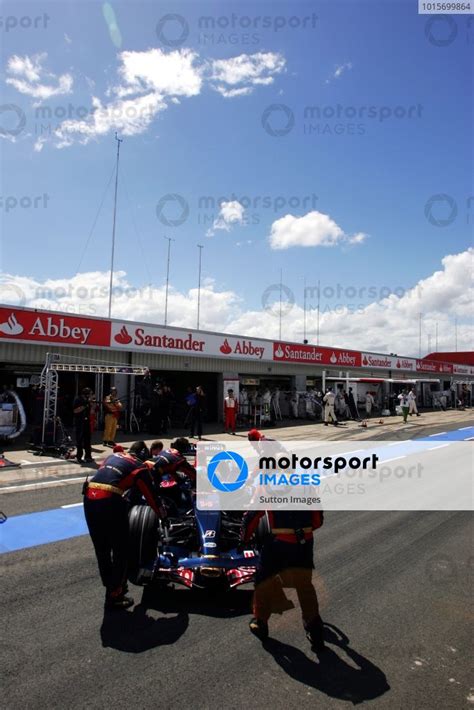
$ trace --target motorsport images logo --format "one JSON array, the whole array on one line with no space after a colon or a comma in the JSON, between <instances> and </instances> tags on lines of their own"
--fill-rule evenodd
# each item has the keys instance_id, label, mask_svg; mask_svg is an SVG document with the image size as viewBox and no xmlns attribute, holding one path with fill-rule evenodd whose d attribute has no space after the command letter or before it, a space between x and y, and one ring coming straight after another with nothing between
<instances>
[{"instance_id":1,"label":"motorsport images logo","mask_svg":"<svg viewBox=\"0 0 474 710\"><path fill-rule=\"evenodd\" d=\"M212 486L218 490L224 492L233 492L244 486L248 478L249 473L248 466L243 456L235 452L229 451L221 451L213 456L209 462L207 469L208 478ZM233 482L223 482L218 475L218 467L224 464L227 471L229 464L236 466L239 470L237 479Z\"/></svg>"},{"instance_id":2,"label":"motorsport images logo","mask_svg":"<svg viewBox=\"0 0 474 710\"><path fill-rule=\"evenodd\" d=\"M197 509L204 511L284 510L384 510L472 510L472 442L453 442L435 454L431 453L432 441L419 440L397 441L368 440L350 441L267 440L253 441L235 439L224 441L206 440L196 444L196 468L197 474L196 497ZM446 468L453 460L457 461L455 478L446 477Z\"/></svg>"}]
</instances>

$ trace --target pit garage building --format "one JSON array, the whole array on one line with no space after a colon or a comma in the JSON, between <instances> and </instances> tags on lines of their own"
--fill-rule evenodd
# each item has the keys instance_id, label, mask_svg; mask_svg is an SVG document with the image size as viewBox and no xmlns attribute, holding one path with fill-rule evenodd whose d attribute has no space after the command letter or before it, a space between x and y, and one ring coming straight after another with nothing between
<instances>
[{"instance_id":1,"label":"pit garage building","mask_svg":"<svg viewBox=\"0 0 474 710\"><path fill-rule=\"evenodd\" d=\"M227 389L252 391L278 388L281 393L282 415L286 414L291 392L323 391L330 386L334 388L352 386L361 403L367 390L373 392L381 409L405 387L415 385L420 406L435 407L437 394L444 390L460 392L468 386L471 399L474 376L474 363L458 363L433 359L421 359L353 350L181 328L2 305L0 309L0 386L15 388L20 395L30 416L34 407L34 395L48 353L54 353L62 367L58 374L62 414L66 422L72 415L72 399L85 386L91 387L100 399L114 383L128 409L132 408L139 378L121 373L120 367L146 367L151 371L153 378L168 383L174 392L177 420L184 414L186 392L189 387L202 386L207 394L207 420L221 420L223 398Z\"/></svg>"}]
</instances>

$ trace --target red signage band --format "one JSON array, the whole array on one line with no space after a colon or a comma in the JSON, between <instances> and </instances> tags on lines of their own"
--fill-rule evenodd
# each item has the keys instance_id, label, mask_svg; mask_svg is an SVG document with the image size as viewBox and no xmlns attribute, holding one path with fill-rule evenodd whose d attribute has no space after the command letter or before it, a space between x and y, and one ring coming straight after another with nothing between
<instances>
[{"instance_id":1,"label":"red signage band","mask_svg":"<svg viewBox=\"0 0 474 710\"><path fill-rule=\"evenodd\" d=\"M53 312L15 310L15 308L0 307L0 338L4 339L24 341L45 342L83 346L99 346L110 347L111 325L110 321L93 319L72 315L57 314Z\"/></svg>"},{"instance_id":2,"label":"red signage band","mask_svg":"<svg viewBox=\"0 0 474 710\"><path fill-rule=\"evenodd\" d=\"M309 345L300 345L281 342L274 342L273 347L273 358L275 361L330 365L334 367L361 367L361 353L357 351L336 349Z\"/></svg>"}]
</instances>

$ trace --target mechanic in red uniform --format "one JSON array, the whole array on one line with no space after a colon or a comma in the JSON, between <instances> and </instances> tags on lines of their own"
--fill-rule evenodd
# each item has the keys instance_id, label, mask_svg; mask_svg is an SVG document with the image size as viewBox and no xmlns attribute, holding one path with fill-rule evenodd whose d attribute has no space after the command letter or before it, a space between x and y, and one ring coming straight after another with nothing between
<instances>
[{"instance_id":1,"label":"mechanic in red uniform","mask_svg":"<svg viewBox=\"0 0 474 710\"><path fill-rule=\"evenodd\" d=\"M255 429L251 429L248 433L248 440L251 441L273 441L273 439L268 439L263 433L258 430L254 428Z\"/></svg>"},{"instance_id":2,"label":"mechanic in red uniform","mask_svg":"<svg viewBox=\"0 0 474 710\"><path fill-rule=\"evenodd\" d=\"M169 448L156 453L152 460L154 464L153 469L153 475L157 486L166 497L171 499L179 507L188 502L183 485L183 478L178 474L184 474L191 482L194 489L196 481L196 469L188 461L185 456L191 449L188 439L184 437L181 437L172 442Z\"/></svg>"},{"instance_id":3,"label":"mechanic in red uniform","mask_svg":"<svg viewBox=\"0 0 474 710\"><path fill-rule=\"evenodd\" d=\"M242 540L244 544L248 542L256 530L260 519L267 514L270 533L262 548L256 575L253 608L254 617L249 624L251 632L263 641L269 637L268 622L272 612L272 600L280 585L295 588L301 608L304 627L315 651L324 651L323 624L320 615L316 591L312 583L313 557L313 531L323 525L323 512L310 511L246 511L243 519Z\"/></svg>"},{"instance_id":4,"label":"mechanic in red uniform","mask_svg":"<svg viewBox=\"0 0 474 710\"><path fill-rule=\"evenodd\" d=\"M238 403L234 395L234 389L227 389L228 396L224 400L224 413L225 431L235 435L236 425L236 418L238 410Z\"/></svg>"},{"instance_id":5,"label":"mechanic in red uniform","mask_svg":"<svg viewBox=\"0 0 474 710\"><path fill-rule=\"evenodd\" d=\"M129 522L128 516L129 504L123 495L126 491L136 492L144 496L147 502L160 517L166 516L148 467L143 462L149 458L149 452L144 441L138 441L131 446L128 453L117 451L106 458L90 481L86 481L83 488L85 517L95 550L102 583L106 589L105 606L110 609L125 609L134 604L132 597L125 596L128 591L126 581L128 557Z\"/></svg>"},{"instance_id":6,"label":"mechanic in red uniform","mask_svg":"<svg viewBox=\"0 0 474 710\"><path fill-rule=\"evenodd\" d=\"M155 463L154 468L155 474L162 475L168 474L175 478L178 483L179 479L175 474L182 473L189 477L193 484L196 482L196 470L188 461L185 456L191 449L188 439L184 437L180 437L173 441L168 449L163 449L152 458Z\"/></svg>"}]
</instances>

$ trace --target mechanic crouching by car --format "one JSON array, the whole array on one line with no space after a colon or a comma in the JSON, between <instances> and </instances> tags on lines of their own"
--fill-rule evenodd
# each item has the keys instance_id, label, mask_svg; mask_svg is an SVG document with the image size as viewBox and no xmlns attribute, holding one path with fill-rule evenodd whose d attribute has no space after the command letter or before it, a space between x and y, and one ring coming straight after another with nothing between
<instances>
[{"instance_id":1,"label":"mechanic crouching by car","mask_svg":"<svg viewBox=\"0 0 474 710\"><path fill-rule=\"evenodd\" d=\"M154 447L152 450L155 454L152 459L154 463L153 473L155 482L162 495L172 501L177 508L185 506L190 502L184 484L186 478L191 482L193 488L195 487L196 479L196 469L186 459L185 454L191 452L191 447L187 438L181 437L172 442L169 448L158 451ZM184 474L185 478L184 480L179 474Z\"/></svg>"},{"instance_id":2,"label":"mechanic crouching by car","mask_svg":"<svg viewBox=\"0 0 474 710\"><path fill-rule=\"evenodd\" d=\"M320 616L317 595L312 582L313 558L313 531L323 525L323 513L319 511L287 511L247 511L243 517L242 543L247 543L256 531L260 520L264 516L268 516L269 533L262 546L260 560L255 579L255 589L253 603L253 617L249 625L251 632L264 642L269 636L268 621L272 612L272 600L281 583L285 587L295 588L301 608L304 627L314 650L319 651L324 650L323 623Z\"/></svg>"},{"instance_id":3,"label":"mechanic crouching by car","mask_svg":"<svg viewBox=\"0 0 474 710\"><path fill-rule=\"evenodd\" d=\"M127 453L118 451L113 453L105 459L91 480L86 480L83 488L85 517L96 554L101 580L106 589L105 604L106 609L126 609L134 603L132 598L126 595L128 590L126 582L128 556L129 522L128 516L129 504L124 495L128 490L142 495L157 514L162 518L166 515L149 469L144 463L149 457L149 451L144 441L134 442Z\"/></svg>"}]
</instances>

